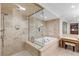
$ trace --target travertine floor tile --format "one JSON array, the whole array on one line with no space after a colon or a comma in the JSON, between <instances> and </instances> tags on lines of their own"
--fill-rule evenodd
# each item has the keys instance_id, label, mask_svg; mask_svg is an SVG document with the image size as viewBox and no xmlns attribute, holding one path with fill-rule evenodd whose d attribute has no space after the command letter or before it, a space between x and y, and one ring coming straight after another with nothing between
<instances>
[{"instance_id":1,"label":"travertine floor tile","mask_svg":"<svg viewBox=\"0 0 79 59\"><path fill-rule=\"evenodd\" d=\"M79 56L79 52L74 52L70 50L62 48L58 48L58 49L52 51L51 53L52 54L48 56ZM32 54L31 54L27 51L24 51L17 53L11 56L32 56Z\"/></svg>"}]
</instances>

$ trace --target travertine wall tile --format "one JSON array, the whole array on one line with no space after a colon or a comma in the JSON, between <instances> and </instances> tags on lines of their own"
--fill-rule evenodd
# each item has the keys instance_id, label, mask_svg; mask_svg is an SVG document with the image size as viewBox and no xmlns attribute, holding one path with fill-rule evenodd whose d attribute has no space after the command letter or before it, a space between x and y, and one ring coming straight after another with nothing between
<instances>
[{"instance_id":1,"label":"travertine wall tile","mask_svg":"<svg viewBox=\"0 0 79 59\"><path fill-rule=\"evenodd\" d=\"M46 21L47 32L49 36L50 36L54 37L59 38L59 19L53 19L55 20Z\"/></svg>"},{"instance_id":2,"label":"travertine wall tile","mask_svg":"<svg viewBox=\"0 0 79 59\"><path fill-rule=\"evenodd\" d=\"M0 6L0 56L1 54L1 43L2 45L1 38L1 3Z\"/></svg>"},{"instance_id":3,"label":"travertine wall tile","mask_svg":"<svg viewBox=\"0 0 79 59\"><path fill-rule=\"evenodd\" d=\"M37 38L41 38L39 37L45 36L45 30L44 21L41 20L35 17L30 17L30 27L29 25L30 29L30 38L33 37L36 39ZM41 26L42 25L44 26ZM39 32L39 30L40 30L40 31Z\"/></svg>"},{"instance_id":4,"label":"travertine wall tile","mask_svg":"<svg viewBox=\"0 0 79 59\"><path fill-rule=\"evenodd\" d=\"M15 10L17 9L13 9L12 12L7 15L4 15L4 18L5 22L4 20L5 24L5 31L4 44L4 55L10 55L14 53L18 52L24 49L23 45L24 43L28 38L28 21L26 17L21 14L20 14Z\"/></svg>"}]
</instances>

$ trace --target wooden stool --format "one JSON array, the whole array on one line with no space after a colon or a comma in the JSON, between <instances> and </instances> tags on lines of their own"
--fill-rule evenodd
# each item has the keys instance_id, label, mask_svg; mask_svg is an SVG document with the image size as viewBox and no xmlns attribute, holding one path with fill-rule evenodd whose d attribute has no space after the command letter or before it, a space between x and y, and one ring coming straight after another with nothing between
<instances>
[{"instance_id":1,"label":"wooden stool","mask_svg":"<svg viewBox=\"0 0 79 59\"><path fill-rule=\"evenodd\" d=\"M67 42L65 42L65 48L66 50L67 46L72 46L73 47L73 51L75 51L76 47L75 48L75 44Z\"/></svg>"}]
</instances>

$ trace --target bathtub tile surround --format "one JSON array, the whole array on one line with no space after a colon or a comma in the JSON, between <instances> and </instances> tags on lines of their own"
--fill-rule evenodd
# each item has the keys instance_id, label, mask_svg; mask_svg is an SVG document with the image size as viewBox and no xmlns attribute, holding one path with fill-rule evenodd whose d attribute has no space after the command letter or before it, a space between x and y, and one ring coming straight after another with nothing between
<instances>
[{"instance_id":1,"label":"bathtub tile surround","mask_svg":"<svg viewBox=\"0 0 79 59\"><path fill-rule=\"evenodd\" d=\"M51 51L53 51L58 48L58 39L53 37L44 37L36 39L34 43L33 43L29 41L27 41L25 45L25 49L31 53L32 55L37 56L49 55ZM48 39L50 41L45 41ZM45 42L43 42L44 39ZM42 45L42 43L43 43L43 44Z\"/></svg>"},{"instance_id":2,"label":"bathtub tile surround","mask_svg":"<svg viewBox=\"0 0 79 59\"><path fill-rule=\"evenodd\" d=\"M31 40L32 36L34 39L45 36L45 32L46 34L45 30L44 21L43 21L38 18L31 16L29 20L30 24L29 26L30 30L29 33L31 34L29 35ZM40 26L42 23L43 27ZM39 30L40 30L40 31L39 32Z\"/></svg>"}]
</instances>

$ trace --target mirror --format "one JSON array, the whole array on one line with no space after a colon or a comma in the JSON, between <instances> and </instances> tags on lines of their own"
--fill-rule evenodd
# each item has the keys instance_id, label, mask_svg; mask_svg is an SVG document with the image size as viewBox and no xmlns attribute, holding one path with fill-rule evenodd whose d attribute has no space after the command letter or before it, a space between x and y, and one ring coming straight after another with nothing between
<instances>
[{"instance_id":1,"label":"mirror","mask_svg":"<svg viewBox=\"0 0 79 59\"><path fill-rule=\"evenodd\" d=\"M62 25L63 29L62 27L63 34L67 34L67 23L65 22L64 21Z\"/></svg>"}]
</instances>

